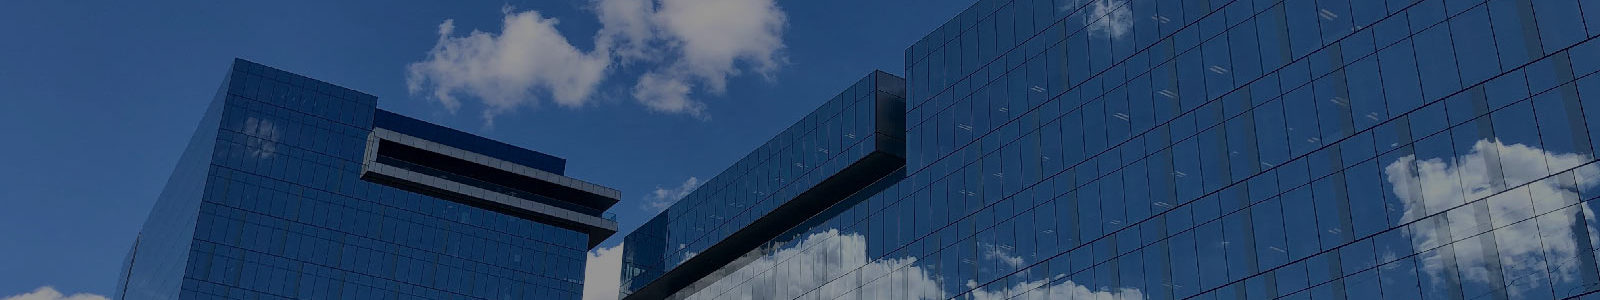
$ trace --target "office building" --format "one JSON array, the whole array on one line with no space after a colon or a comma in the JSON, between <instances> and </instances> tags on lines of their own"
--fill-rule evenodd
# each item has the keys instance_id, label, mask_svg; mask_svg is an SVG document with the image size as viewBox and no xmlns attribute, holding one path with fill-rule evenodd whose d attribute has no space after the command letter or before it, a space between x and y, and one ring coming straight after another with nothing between
<instances>
[{"instance_id":1,"label":"office building","mask_svg":"<svg viewBox=\"0 0 1600 300\"><path fill-rule=\"evenodd\" d=\"M1595 210L1600 171L1594 160L1600 133L1600 2L1524 0L1273 1L980 0L907 49L903 118L875 112L880 119L904 118L904 140L904 167L868 184L825 186L827 179L856 174L781 155L828 156L834 144L791 142L795 132L826 125L830 102L626 238L623 279L626 299L1555 299L1589 296L1600 289L1595 250L1600 243ZM817 140L841 140L860 131L829 132ZM775 214L791 200L813 204ZM834 155L852 165L858 155ZM810 200L807 194L845 196Z\"/></svg>"},{"instance_id":2,"label":"office building","mask_svg":"<svg viewBox=\"0 0 1600 300\"><path fill-rule=\"evenodd\" d=\"M248 61L235 60L129 254L115 299L580 299L586 251L616 232L615 218L604 212L620 198L616 190L564 176L566 160L377 109L376 97Z\"/></svg>"},{"instance_id":3,"label":"office building","mask_svg":"<svg viewBox=\"0 0 1600 300\"><path fill-rule=\"evenodd\" d=\"M709 284L734 269L764 259L772 250L797 240L804 232L786 232L792 228L808 228L804 223L831 207L849 207L902 178L905 164L904 79L882 72L873 72L851 86L711 179L624 238L622 284L622 295L632 298L663 298L690 286ZM755 298L771 298L772 294L754 294Z\"/></svg>"}]
</instances>

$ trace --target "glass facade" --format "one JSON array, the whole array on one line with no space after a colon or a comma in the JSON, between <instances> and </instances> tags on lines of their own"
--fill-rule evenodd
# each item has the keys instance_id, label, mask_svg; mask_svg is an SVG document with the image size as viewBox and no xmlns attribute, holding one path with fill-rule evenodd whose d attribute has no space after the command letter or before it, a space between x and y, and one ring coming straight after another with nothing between
<instances>
[{"instance_id":1,"label":"glass facade","mask_svg":"<svg viewBox=\"0 0 1600 300\"><path fill-rule=\"evenodd\" d=\"M588 236L581 232L513 216L497 210L439 198L361 179L364 157L374 122L376 97L246 61L236 60L156 205L128 259L116 299L580 299ZM503 144L486 143L484 138L458 133L433 135L451 145L486 145L499 153L522 153ZM543 156L529 158L559 173L565 165L559 158Z\"/></svg>"},{"instance_id":2,"label":"glass facade","mask_svg":"<svg viewBox=\"0 0 1600 300\"><path fill-rule=\"evenodd\" d=\"M1600 75L1600 0L1390 0L1386 1L1270 0L981 0L907 50L906 178L859 202L847 201L761 248L670 297L693 299L1555 299L1593 295L1600 287L1595 250L1600 244L1596 213L1600 169L1594 154L1600 143ZM646 228L671 237L682 227Z\"/></svg>"},{"instance_id":3,"label":"glass facade","mask_svg":"<svg viewBox=\"0 0 1600 300\"><path fill-rule=\"evenodd\" d=\"M841 189L857 190L860 182L870 183L904 165L904 79L882 72L873 72L855 83L721 173L714 177L627 236L624 241L622 290L625 295L638 291L668 271L686 263L718 265L728 263L746 250L726 250L757 247L778 234L765 227L780 229L795 226L775 219L816 213L808 200L827 206L849 195L819 195ZM719 251L731 254L697 261L693 259L702 254L715 254ZM802 216L786 221L798 223L807 219ZM728 246L739 241L747 242L748 246ZM763 230L747 230L759 226Z\"/></svg>"}]
</instances>

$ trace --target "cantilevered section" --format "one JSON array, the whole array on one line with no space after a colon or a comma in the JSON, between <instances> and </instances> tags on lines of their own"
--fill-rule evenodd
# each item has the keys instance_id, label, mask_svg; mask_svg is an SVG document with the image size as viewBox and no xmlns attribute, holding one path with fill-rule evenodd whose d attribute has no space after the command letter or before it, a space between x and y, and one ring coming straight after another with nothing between
<instances>
[{"instance_id":1,"label":"cantilevered section","mask_svg":"<svg viewBox=\"0 0 1600 300\"><path fill-rule=\"evenodd\" d=\"M707 182L625 238L622 281L624 299L665 299L682 290L695 288L696 283L788 231L847 199L853 198L886 180L897 181L900 177L891 175L905 166L905 120L904 79L877 70L870 74L718 175Z\"/></svg>"},{"instance_id":2,"label":"cantilevered section","mask_svg":"<svg viewBox=\"0 0 1600 300\"><path fill-rule=\"evenodd\" d=\"M482 154L541 170L558 175L564 175L566 159L478 136L465 132L416 119L377 108L374 113L373 120L374 126L383 128L468 151Z\"/></svg>"},{"instance_id":3,"label":"cantilevered section","mask_svg":"<svg viewBox=\"0 0 1600 300\"><path fill-rule=\"evenodd\" d=\"M400 131L416 129L407 127L393 128L384 126L385 122L376 122L367 142L362 173L362 179L380 182L441 198L448 199L589 234L589 247L593 247L616 232L618 223L604 216L604 211L619 201L620 194L617 190L567 177L548 171L551 167L562 168L565 162L551 156L518 159L523 162L549 163L554 158L557 163L535 167L503 158L503 153L535 152L519 148L496 150L500 156L456 147L464 142L457 141L452 145ZM457 139L480 138L475 136L451 134ZM409 118L391 114L391 118Z\"/></svg>"}]
</instances>

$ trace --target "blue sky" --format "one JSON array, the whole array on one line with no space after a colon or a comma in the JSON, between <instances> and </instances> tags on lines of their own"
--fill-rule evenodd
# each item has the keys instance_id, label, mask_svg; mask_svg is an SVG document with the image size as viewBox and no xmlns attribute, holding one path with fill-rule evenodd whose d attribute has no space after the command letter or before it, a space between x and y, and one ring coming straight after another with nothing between
<instances>
[{"instance_id":1,"label":"blue sky","mask_svg":"<svg viewBox=\"0 0 1600 300\"><path fill-rule=\"evenodd\" d=\"M606 3L646 3L654 6L614 10L608 23L597 16L599 0L481 2L431 1L277 1L254 3L194 0L151 3L123 1L8 1L0 4L0 24L7 42L0 43L0 137L8 141L0 153L0 298L51 286L63 293L111 294L120 263L233 57L240 57L380 96L379 107L569 159L567 175L620 189L626 198L615 207L625 233L655 213L650 204L681 195L681 188L710 177L874 68L902 74L904 48L973 2L969 0L804 1L738 0L664 0L708 4L667 6L656 0L613 0ZM473 69L474 64L519 66L504 70ZM521 38L501 35L509 19ZM453 31L441 37L440 29L447 19ZM452 98L434 97L442 89ZM602 246L614 246L622 234ZM449 52L446 48L481 52Z\"/></svg>"}]
</instances>

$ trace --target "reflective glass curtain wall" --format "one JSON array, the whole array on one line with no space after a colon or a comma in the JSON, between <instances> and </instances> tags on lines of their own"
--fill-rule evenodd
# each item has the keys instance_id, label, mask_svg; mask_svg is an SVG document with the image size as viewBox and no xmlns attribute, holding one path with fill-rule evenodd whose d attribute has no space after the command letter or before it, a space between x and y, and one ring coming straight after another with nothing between
<instances>
[{"instance_id":1,"label":"reflective glass curtain wall","mask_svg":"<svg viewBox=\"0 0 1600 300\"><path fill-rule=\"evenodd\" d=\"M246 61L237 60L202 122L131 253L116 299L580 299L587 236L578 232L361 180L361 164L375 113L376 97Z\"/></svg>"},{"instance_id":2,"label":"reflective glass curtain wall","mask_svg":"<svg viewBox=\"0 0 1600 300\"><path fill-rule=\"evenodd\" d=\"M908 179L834 216L814 221L801 237L732 270L705 288L674 297L696 299L1011 299L1508 299L1554 299L1586 295L1598 290L1596 210L1600 172L1594 153L1600 141L1600 29L1600 0L1391 0L1387 1L1271 0L983 0L906 50L908 87Z\"/></svg>"},{"instance_id":3,"label":"reflective glass curtain wall","mask_svg":"<svg viewBox=\"0 0 1600 300\"><path fill-rule=\"evenodd\" d=\"M724 264L739 265L735 260L749 248L767 248L764 244L788 229L899 169L904 165L904 79L877 70L862 78L806 116L629 234L624 241L622 295L628 296L637 292L646 293L632 298L661 297L683 287L682 281L696 281L699 272L713 270Z\"/></svg>"}]
</instances>

